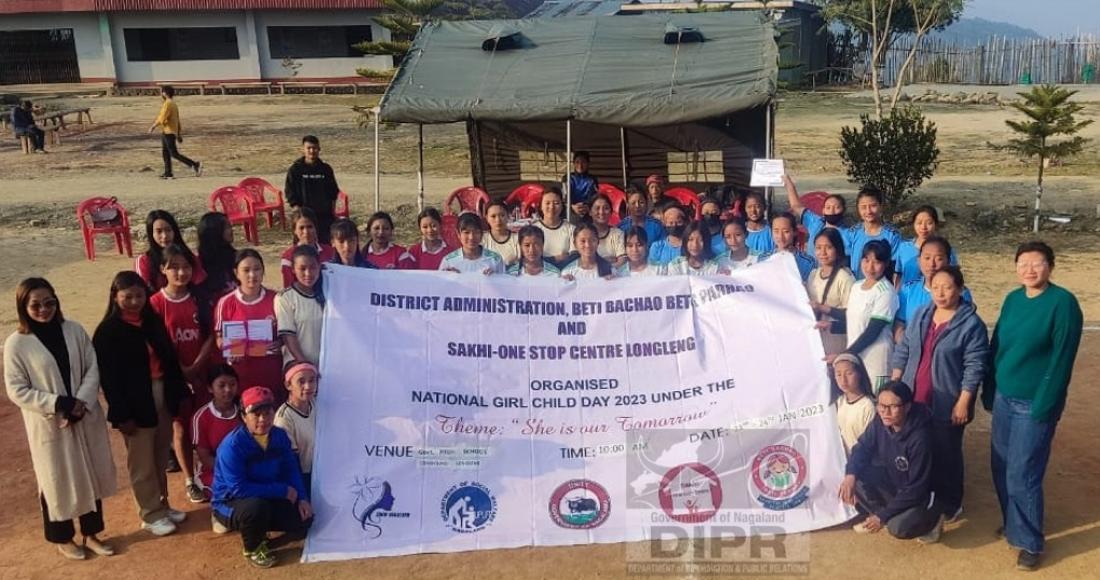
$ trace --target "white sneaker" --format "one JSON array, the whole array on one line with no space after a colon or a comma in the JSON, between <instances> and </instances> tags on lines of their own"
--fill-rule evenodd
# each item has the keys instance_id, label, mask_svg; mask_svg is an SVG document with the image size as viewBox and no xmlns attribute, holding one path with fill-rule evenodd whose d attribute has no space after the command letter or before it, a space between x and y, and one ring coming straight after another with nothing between
<instances>
[{"instance_id":1,"label":"white sneaker","mask_svg":"<svg viewBox=\"0 0 1100 580\"><path fill-rule=\"evenodd\" d=\"M167 519L171 520L174 524L178 524L183 522L186 520L187 514L181 511L173 509L168 509Z\"/></svg>"},{"instance_id":2,"label":"white sneaker","mask_svg":"<svg viewBox=\"0 0 1100 580\"><path fill-rule=\"evenodd\" d=\"M142 523L142 528L157 536L165 536L171 534L177 530L176 524L166 517L151 523Z\"/></svg>"},{"instance_id":3,"label":"white sneaker","mask_svg":"<svg viewBox=\"0 0 1100 580\"><path fill-rule=\"evenodd\" d=\"M224 525L212 514L211 519L212 531L216 534L225 534L231 531L230 529Z\"/></svg>"},{"instance_id":4,"label":"white sneaker","mask_svg":"<svg viewBox=\"0 0 1100 580\"><path fill-rule=\"evenodd\" d=\"M939 542L943 531L945 518L941 515L933 529L926 534L917 538L917 541L922 544L931 544Z\"/></svg>"}]
</instances>

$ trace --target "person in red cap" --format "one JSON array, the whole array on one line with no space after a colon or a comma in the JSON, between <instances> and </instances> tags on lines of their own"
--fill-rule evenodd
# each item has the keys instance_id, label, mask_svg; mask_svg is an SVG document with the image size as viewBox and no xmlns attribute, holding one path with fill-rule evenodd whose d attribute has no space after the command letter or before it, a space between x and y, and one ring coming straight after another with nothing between
<instances>
[{"instance_id":1,"label":"person in red cap","mask_svg":"<svg viewBox=\"0 0 1100 580\"><path fill-rule=\"evenodd\" d=\"M658 209L665 199L664 190L665 192L666 182L663 176L656 174L651 174L646 179L646 191L653 217L659 220L661 216Z\"/></svg>"},{"instance_id":2,"label":"person in red cap","mask_svg":"<svg viewBox=\"0 0 1100 580\"><path fill-rule=\"evenodd\" d=\"M281 531L296 535L305 533L313 522L313 512L299 466L299 462L287 433L275 425L275 397L267 387L253 386L244 391L241 396L243 424L227 436L218 448L214 477L212 511L221 531L240 531L246 560L258 567L269 568L277 562L267 543L267 532Z\"/></svg>"}]
</instances>

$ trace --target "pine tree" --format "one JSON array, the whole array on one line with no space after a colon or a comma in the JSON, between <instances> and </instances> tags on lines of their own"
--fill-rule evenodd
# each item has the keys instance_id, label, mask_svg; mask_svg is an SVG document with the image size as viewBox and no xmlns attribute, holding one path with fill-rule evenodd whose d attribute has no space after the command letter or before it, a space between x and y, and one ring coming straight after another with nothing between
<instances>
[{"instance_id":1,"label":"pine tree","mask_svg":"<svg viewBox=\"0 0 1100 580\"><path fill-rule=\"evenodd\" d=\"M1028 118L1022 121L1006 120L1006 124L1021 136L1010 140L1003 148L1011 150L1026 158L1039 158L1033 231L1038 233L1044 171L1047 160L1053 158L1060 159L1079 153L1089 140L1076 134L1093 120L1077 121L1074 116L1082 110L1083 106L1068 100L1078 92L1051 84L1033 87L1029 92L1017 93L1024 101L1012 103L1012 107ZM1049 139L1063 135L1070 138L1054 142Z\"/></svg>"}]
</instances>

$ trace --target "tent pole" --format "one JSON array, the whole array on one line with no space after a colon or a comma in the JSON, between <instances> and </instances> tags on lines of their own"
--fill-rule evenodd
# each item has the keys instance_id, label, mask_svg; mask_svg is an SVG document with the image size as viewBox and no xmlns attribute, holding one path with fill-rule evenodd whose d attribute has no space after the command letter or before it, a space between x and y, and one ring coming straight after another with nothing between
<instances>
[{"instance_id":1,"label":"tent pole","mask_svg":"<svg viewBox=\"0 0 1100 580\"><path fill-rule=\"evenodd\" d=\"M625 128L620 126L621 161L622 163L622 175L623 179L622 184L625 189L628 184L627 156L625 136Z\"/></svg>"},{"instance_id":2,"label":"tent pole","mask_svg":"<svg viewBox=\"0 0 1100 580\"><path fill-rule=\"evenodd\" d=\"M381 186L380 173L380 120L379 116L381 108L377 107L373 110L375 123L374 132L374 211L380 211L380 190Z\"/></svg>"},{"instance_id":3,"label":"tent pole","mask_svg":"<svg viewBox=\"0 0 1100 580\"><path fill-rule=\"evenodd\" d=\"M765 157L769 159L773 157L772 128L772 106L770 102L766 107L765 128ZM769 186L765 188L765 196L767 207L771 207L773 200L773 189Z\"/></svg>"},{"instance_id":4,"label":"tent pole","mask_svg":"<svg viewBox=\"0 0 1100 580\"><path fill-rule=\"evenodd\" d=\"M417 199L418 211L424 210L425 193L424 170L424 151L423 124L418 124L418 167L417 171L418 187L418 197Z\"/></svg>"},{"instance_id":5,"label":"tent pole","mask_svg":"<svg viewBox=\"0 0 1100 580\"><path fill-rule=\"evenodd\" d=\"M565 176L565 217L566 221L571 220L571 183L572 161L572 128L571 119L567 119L566 124L566 162L567 164Z\"/></svg>"}]
</instances>

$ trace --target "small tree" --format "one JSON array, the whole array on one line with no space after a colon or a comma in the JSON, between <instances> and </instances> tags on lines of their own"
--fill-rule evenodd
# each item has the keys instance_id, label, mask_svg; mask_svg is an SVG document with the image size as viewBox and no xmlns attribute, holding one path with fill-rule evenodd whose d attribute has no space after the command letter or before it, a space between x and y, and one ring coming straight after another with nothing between
<instances>
[{"instance_id":1,"label":"small tree","mask_svg":"<svg viewBox=\"0 0 1100 580\"><path fill-rule=\"evenodd\" d=\"M847 169L850 181L879 188L884 194L888 203L894 205L908 198L922 182L933 175L938 163L939 150L936 145L936 128L934 123L926 120L920 110L913 107L892 109L887 116L879 121L866 114L860 116L861 128L845 127L841 129L841 147L839 153Z\"/></svg>"},{"instance_id":2,"label":"small tree","mask_svg":"<svg viewBox=\"0 0 1100 580\"><path fill-rule=\"evenodd\" d=\"M1033 226L1033 232L1038 232L1045 165L1048 159L1063 158L1079 153L1089 140L1076 134L1093 120L1077 121L1073 116L1082 110L1084 106L1068 101L1076 92L1051 84L1031 87L1031 91L1018 93L1024 102L1014 102L1011 106L1028 117L1023 121L1006 120L1006 124L1021 137L1009 141L1003 148L1011 150L1026 158L1039 157ZM1070 138L1052 143L1050 137L1065 136Z\"/></svg>"}]
</instances>

